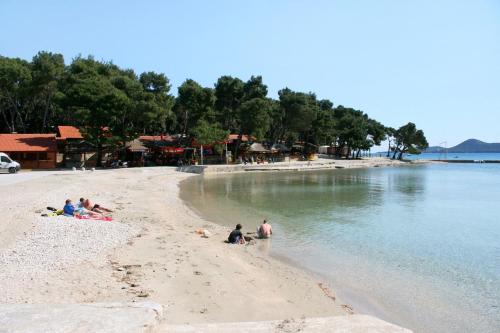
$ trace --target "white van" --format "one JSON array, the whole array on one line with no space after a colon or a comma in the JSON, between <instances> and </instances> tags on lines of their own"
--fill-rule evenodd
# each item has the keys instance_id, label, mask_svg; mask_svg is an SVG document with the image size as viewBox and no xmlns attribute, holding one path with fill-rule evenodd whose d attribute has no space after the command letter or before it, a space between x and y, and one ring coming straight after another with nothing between
<instances>
[{"instance_id":1,"label":"white van","mask_svg":"<svg viewBox=\"0 0 500 333\"><path fill-rule=\"evenodd\" d=\"M0 152L0 171L7 171L10 173L15 173L20 170L21 167L19 163L11 159L7 154Z\"/></svg>"}]
</instances>

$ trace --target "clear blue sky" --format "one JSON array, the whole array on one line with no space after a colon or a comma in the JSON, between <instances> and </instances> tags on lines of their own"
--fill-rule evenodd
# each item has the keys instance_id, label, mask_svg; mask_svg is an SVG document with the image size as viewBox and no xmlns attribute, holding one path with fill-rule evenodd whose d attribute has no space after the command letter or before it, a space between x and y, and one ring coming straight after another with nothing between
<instances>
[{"instance_id":1,"label":"clear blue sky","mask_svg":"<svg viewBox=\"0 0 500 333\"><path fill-rule=\"evenodd\" d=\"M164 72L170 79L175 93L179 84L188 77L211 87L220 75L232 75L247 80L251 74L263 76L273 98L279 89L286 87L300 91L313 91L321 98L327 98L338 104L361 109L384 124L397 127L411 120L424 130L431 145L446 141L449 147L471 137L491 142L500 142L500 0L426 0L404 1L399 0L289 1L280 0L140 1L36 1L0 0L0 55L29 59L40 50L63 53L67 63L78 54L93 56L139 72L150 70Z\"/></svg>"}]
</instances>

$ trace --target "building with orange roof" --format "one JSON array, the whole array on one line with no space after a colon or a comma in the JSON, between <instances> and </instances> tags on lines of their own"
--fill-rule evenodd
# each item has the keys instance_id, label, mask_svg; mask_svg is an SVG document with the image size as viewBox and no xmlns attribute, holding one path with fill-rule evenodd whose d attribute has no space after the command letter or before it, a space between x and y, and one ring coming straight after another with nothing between
<instances>
[{"instance_id":1,"label":"building with orange roof","mask_svg":"<svg viewBox=\"0 0 500 333\"><path fill-rule=\"evenodd\" d=\"M63 139L61 140L72 139L83 139L83 137L80 131L77 127L71 126L57 126L58 130L58 138Z\"/></svg>"},{"instance_id":2,"label":"building with orange roof","mask_svg":"<svg viewBox=\"0 0 500 333\"><path fill-rule=\"evenodd\" d=\"M61 125L57 127L58 131L57 142L59 155L58 153L57 161L61 166L68 167L94 167L97 163L96 147L84 139L80 129L74 126ZM107 127L102 129L107 131Z\"/></svg>"},{"instance_id":3,"label":"building with orange roof","mask_svg":"<svg viewBox=\"0 0 500 333\"><path fill-rule=\"evenodd\" d=\"M57 151L56 134L0 134L0 152L3 152L7 154L13 159L20 163L23 169L47 169L56 168L57 160Z\"/></svg>"}]
</instances>

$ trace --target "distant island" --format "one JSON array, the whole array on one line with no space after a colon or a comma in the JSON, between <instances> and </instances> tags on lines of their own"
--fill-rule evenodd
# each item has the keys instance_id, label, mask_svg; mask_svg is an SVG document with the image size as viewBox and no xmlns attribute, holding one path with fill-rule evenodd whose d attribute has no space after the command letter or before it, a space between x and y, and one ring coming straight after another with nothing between
<instances>
[{"instance_id":1,"label":"distant island","mask_svg":"<svg viewBox=\"0 0 500 333\"><path fill-rule=\"evenodd\" d=\"M488 143L475 139L469 139L455 146L450 148L446 148L438 146L432 146L428 148L423 152L427 153L445 153L443 152L452 153L500 153L500 143Z\"/></svg>"}]
</instances>

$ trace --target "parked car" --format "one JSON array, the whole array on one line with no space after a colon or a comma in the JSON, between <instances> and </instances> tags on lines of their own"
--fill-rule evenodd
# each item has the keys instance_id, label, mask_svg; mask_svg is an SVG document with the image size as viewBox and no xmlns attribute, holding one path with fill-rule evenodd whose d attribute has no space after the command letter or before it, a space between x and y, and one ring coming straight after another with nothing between
<instances>
[{"instance_id":1,"label":"parked car","mask_svg":"<svg viewBox=\"0 0 500 333\"><path fill-rule=\"evenodd\" d=\"M20 170L21 166L19 163L11 159L7 154L3 153L0 152L0 171L7 171L10 173L15 173Z\"/></svg>"}]
</instances>

